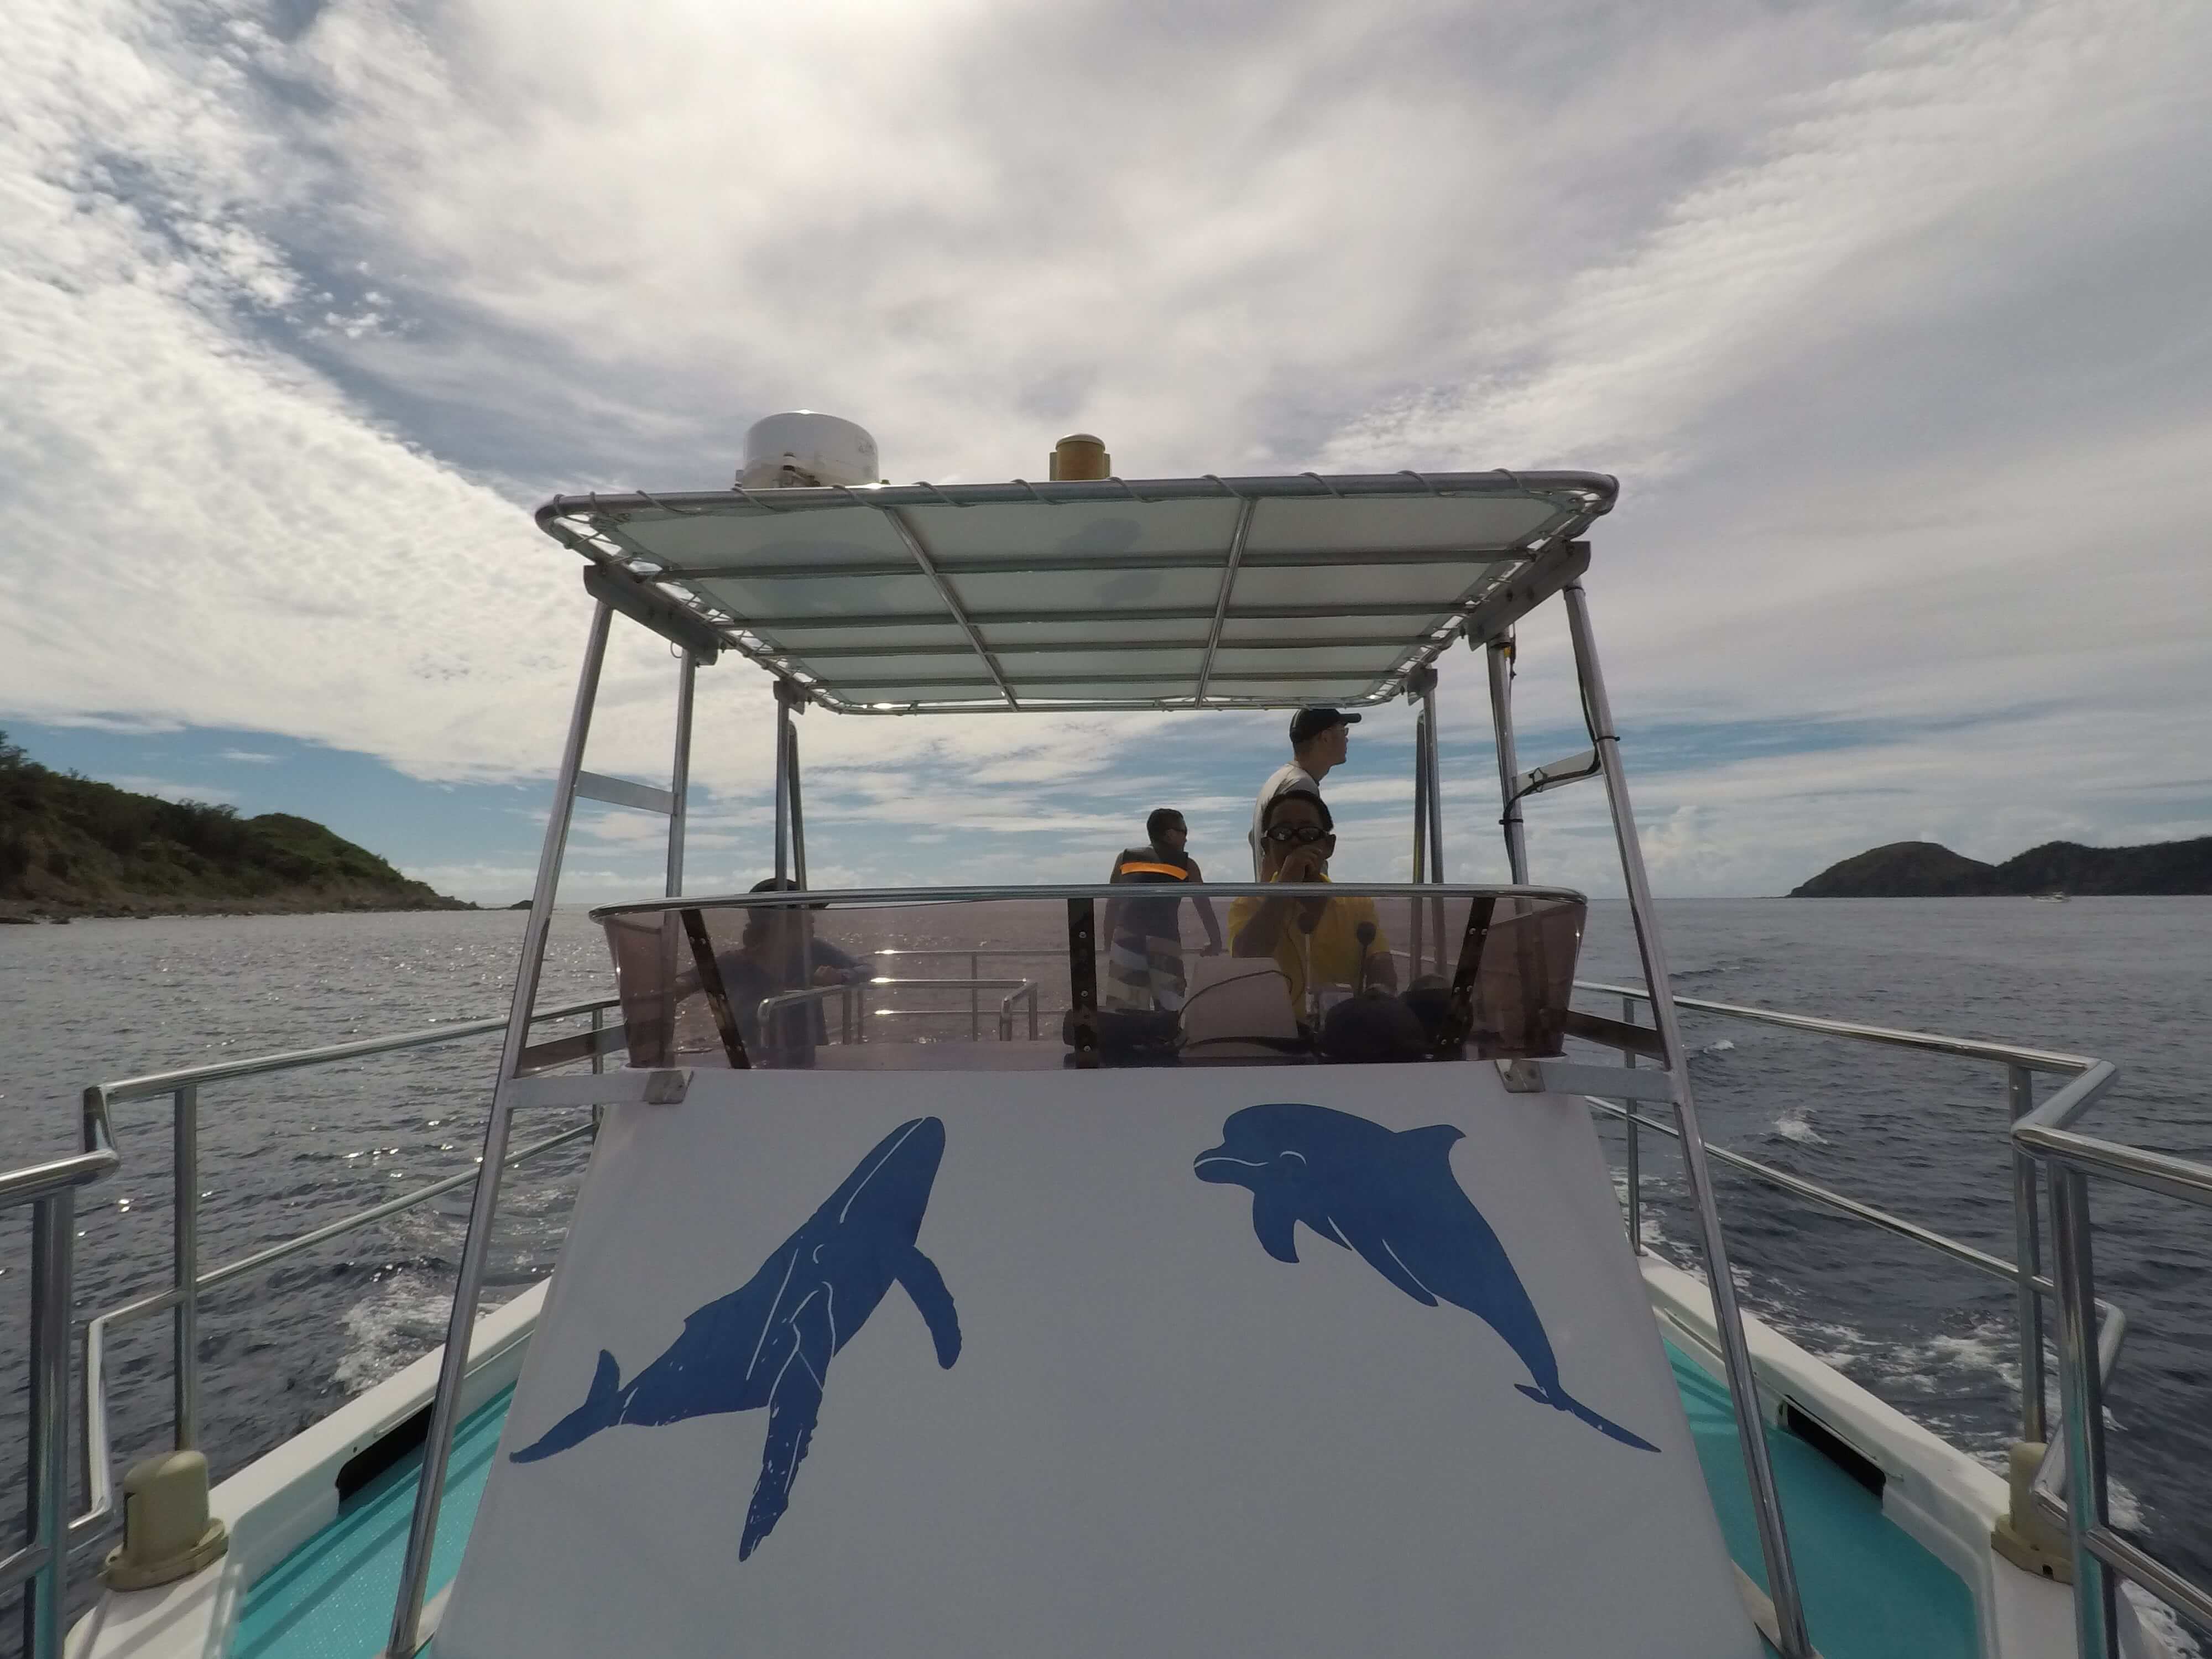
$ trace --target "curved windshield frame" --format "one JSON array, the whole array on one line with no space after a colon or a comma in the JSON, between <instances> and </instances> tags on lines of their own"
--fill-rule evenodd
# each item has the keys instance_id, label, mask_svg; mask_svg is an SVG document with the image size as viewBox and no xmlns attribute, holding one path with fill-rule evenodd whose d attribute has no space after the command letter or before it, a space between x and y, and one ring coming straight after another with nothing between
<instances>
[{"instance_id":1,"label":"curved windshield frame","mask_svg":"<svg viewBox=\"0 0 2212 1659\"><path fill-rule=\"evenodd\" d=\"M1233 1063L1270 1065L1528 1058L1561 1053L1587 901L1571 889L1433 884L1224 883L1160 890L1119 885L775 892L635 902L591 911L608 936L622 999L629 1065L867 1071L1081 1069ZM1212 951L1209 909L1224 945Z\"/></svg>"}]
</instances>

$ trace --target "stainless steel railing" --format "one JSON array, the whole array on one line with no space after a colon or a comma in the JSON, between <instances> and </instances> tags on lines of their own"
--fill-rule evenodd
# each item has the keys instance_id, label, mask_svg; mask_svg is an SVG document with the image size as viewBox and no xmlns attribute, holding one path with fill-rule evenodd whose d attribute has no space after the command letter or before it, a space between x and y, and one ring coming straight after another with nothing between
<instances>
[{"instance_id":1,"label":"stainless steel railing","mask_svg":"<svg viewBox=\"0 0 2212 1659\"><path fill-rule=\"evenodd\" d=\"M473 1168L203 1272L198 1259L199 1092L210 1084L433 1047L504 1031L508 1021L502 1016L286 1052L250 1056L93 1085L83 1091L82 1152L68 1158L0 1175L0 1211L28 1202L34 1210L31 1322L31 1536L26 1546L0 1561L0 1596L28 1584L27 1659L51 1659L61 1652L61 1620L70 1558L106 1532L115 1510L106 1383L106 1348L112 1328L166 1310L174 1313L172 1433L179 1449L198 1442L200 1382L196 1319L199 1294L474 1182L481 1173ZM69 1462L68 1356L72 1292L75 1189L118 1170L122 1161L113 1140L112 1108L165 1095L171 1102L173 1222L172 1285L98 1314L85 1322L81 1470L88 1508L66 1523ZM589 1053L595 1071L620 1043L620 1030L606 1029L605 1015L617 1002L601 998L538 1011L532 1024L589 1017L593 1038ZM591 1135L593 1126L586 1122L535 1142L505 1158L510 1167Z\"/></svg>"},{"instance_id":2,"label":"stainless steel railing","mask_svg":"<svg viewBox=\"0 0 2212 1659\"><path fill-rule=\"evenodd\" d=\"M2103 1342L2089 1316L2095 1299L2088 1177L2092 1175L2197 1205L2212 1206L2212 1165L2079 1133L2073 1127L2108 1092L2118 1072L2100 1062L2015 1122L2012 1133L2014 1146L2050 1164L2054 1242L2060 1309L2059 1341L2065 1516L2075 1555L2077 1643L2085 1659L2114 1659L2120 1650L2116 1599L2118 1579L2131 1581L2204 1628L2212 1628L2212 1592L2121 1535L2111 1525L2105 1442ZM2039 1475L2038 1501L2061 1507Z\"/></svg>"},{"instance_id":3,"label":"stainless steel railing","mask_svg":"<svg viewBox=\"0 0 2212 1659\"><path fill-rule=\"evenodd\" d=\"M2011 1261L1743 1155L1708 1145L1708 1156L1771 1185L1940 1253L2015 1285L2022 1404L2021 1439L2048 1446L2032 1486L2035 1503L2067 1529L2074 1560L2077 1649L2081 1659L2118 1659L2117 1578L2126 1578L2201 1626L2212 1629L2212 1591L2121 1535L2111 1526L2103 1420L2105 1392L2128 1328L2124 1311L2095 1297L2087 1180L2092 1174L2201 1205L2212 1206L2212 1165L2080 1133L2071 1127L2111 1090L2118 1069L2090 1056L1854 1023L1675 995L1676 1008L1791 1030L2002 1066L2011 1133L2016 1261ZM1592 1097L1589 1104L1626 1123L1627 1227L1632 1248L1641 1253L1640 1132L1678 1133L1625 1106ZM2062 1410L2054 1437L2048 1413L2043 1300L2056 1300ZM2048 1164L2056 1277L2041 1271L2039 1168ZM1577 990L1620 998L1625 1019L1650 999L1643 988L1577 981ZM2040 1108L2033 1102L2033 1075L2040 1072L2069 1079Z\"/></svg>"},{"instance_id":4,"label":"stainless steel railing","mask_svg":"<svg viewBox=\"0 0 2212 1659\"><path fill-rule=\"evenodd\" d=\"M2036 1443L2048 1440L2043 1296L2055 1293L2052 1281L2042 1276L2037 1164L2033 1158L2015 1147L2012 1160L2015 1255L2011 1262L1738 1154L1715 1146L1711 1156L1758 1178L2014 1282L2022 1403L2021 1439ZM2007 1109L2016 1122L2032 1105L2033 1073L2080 1074L2100 1063L2091 1057L1975 1039L1966 1039L1677 995L1673 1001L1680 1009L1783 1029L2004 1066ZM1627 1165L1632 1241L1640 1252L1640 1160L1637 1155L1640 1129L1666 1129L1639 1115L1629 1133ZM1624 1017L1632 1020L1638 1005L1649 1005L1649 993L1643 988L1577 980L1578 991L1620 998Z\"/></svg>"},{"instance_id":5,"label":"stainless steel railing","mask_svg":"<svg viewBox=\"0 0 2212 1659\"><path fill-rule=\"evenodd\" d=\"M957 948L884 948L871 952L872 957L902 958L921 961L965 959L968 969L965 980L916 977L900 982L915 986L934 985L947 988L970 988L969 1012L971 1040L981 1040L982 1010L978 992L991 986L979 977L984 962L1016 961L1065 962L1067 953L1064 945L1036 949L996 947L963 950ZM1038 1006L1034 988L1030 994L1030 1036L1033 1040L1037 1035ZM1007 1006L1001 1004L1001 1027L1011 1017Z\"/></svg>"},{"instance_id":6,"label":"stainless steel railing","mask_svg":"<svg viewBox=\"0 0 2212 1659\"><path fill-rule=\"evenodd\" d=\"M61 1651L69 1540L65 1523L69 1470L68 1328L73 1291L75 1198L78 1188L106 1176L120 1162L112 1149L99 1149L0 1175L0 1212L28 1205L33 1212L29 1342L28 1535L23 1547L0 1559L0 1597L21 1588L27 1599L23 1613L27 1659L54 1659Z\"/></svg>"},{"instance_id":7,"label":"stainless steel railing","mask_svg":"<svg viewBox=\"0 0 2212 1659\"><path fill-rule=\"evenodd\" d=\"M969 990L972 1036L980 1036L978 992L994 988L1007 991L998 1005L997 1035L1000 1041L1012 1041L1015 1006L1025 1001L1028 1008L1027 1035L1034 1042L1039 1036L1039 982L1029 978L872 977L770 995L757 1004L757 1018L764 1031L773 1014L780 1009L836 999L841 1002L840 1040L848 1044L865 1041L868 1018L957 1018L958 1010L869 1008L866 1000L872 991L923 988ZM1022 953L1045 956L1050 952Z\"/></svg>"}]
</instances>

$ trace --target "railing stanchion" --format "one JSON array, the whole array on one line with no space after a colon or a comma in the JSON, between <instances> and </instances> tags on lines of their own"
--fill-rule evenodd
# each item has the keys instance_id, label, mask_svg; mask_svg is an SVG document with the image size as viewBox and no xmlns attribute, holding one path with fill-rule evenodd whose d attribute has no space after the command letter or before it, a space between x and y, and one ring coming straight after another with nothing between
<instances>
[{"instance_id":1,"label":"railing stanchion","mask_svg":"<svg viewBox=\"0 0 2212 1659\"><path fill-rule=\"evenodd\" d=\"M178 1450L191 1449L198 1444L199 1384L197 1326L198 1167L198 1085L187 1084L175 1090L173 1098L173 1282L179 1298L174 1312L173 1439Z\"/></svg>"},{"instance_id":2,"label":"railing stanchion","mask_svg":"<svg viewBox=\"0 0 2212 1659\"><path fill-rule=\"evenodd\" d=\"M488 1112L484 1139L420 1468L413 1510L386 1651L391 1659L412 1659L421 1644L420 1629L440 1512L487 1259L490 1248L512 1117L511 1085L519 1075L533 1018L563 854L573 819L578 777L592 720L613 611L604 599L595 606L519 959L509 1019ZM779 866L784 849L779 824Z\"/></svg>"},{"instance_id":3,"label":"railing stanchion","mask_svg":"<svg viewBox=\"0 0 2212 1659\"><path fill-rule=\"evenodd\" d=\"M969 978L970 981L970 1041L980 1040L980 991L972 984L980 975L979 952L970 951L969 955Z\"/></svg>"},{"instance_id":4,"label":"railing stanchion","mask_svg":"<svg viewBox=\"0 0 2212 1659\"><path fill-rule=\"evenodd\" d=\"M2087 1177L2081 1171L2054 1160L2050 1172L2054 1225L2053 1245L2059 1301L2059 1353L2068 1488L2068 1530L2074 1563L2076 1639L2080 1659L2118 1659L2116 1582L2090 1540L2109 1525L2101 1378L2099 1360Z\"/></svg>"},{"instance_id":5,"label":"railing stanchion","mask_svg":"<svg viewBox=\"0 0 2212 1659\"><path fill-rule=\"evenodd\" d=\"M1626 1163L1627 1231L1632 1253L1640 1255L1645 1253L1641 1239L1640 1122L1635 1101L1626 1101ZM1626 997L1622 998L1622 1012L1624 1023L1638 1024L1634 1000ZM1637 1065L1637 1055L1631 1050L1625 1054L1626 1066L1632 1068Z\"/></svg>"},{"instance_id":6,"label":"railing stanchion","mask_svg":"<svg viewBox=\"0 0 2212 1659\"><path fill-rule=\"evenodd\" d=\"M33 1206L32 1318L29 1387L30 1447L27 1488L27 1544L44 1556L27 1584L23 1609L23 1648L27 1659L59 1659L62 1650L65 1566L68 1556L67 1524L69 1333L71 1309L75 1190L68 1187L36 1200Z\"/></svg>"},{"instance_id":7,"label":"railing stanchion","mask_svg":"<svg viewBox=\"0 0 2212 1659\"><path fill-rule=\"evenodd\" d=\"M1690 1069L1612 714L1594 640L1585 592L1577 581L1562 589L1577 674L1593 746L1602 775L1641 962L1672 1087L1674 1111L1683 1153L1685 1184L1695 1210L1712 1299L1717 1345L1722 1351L1777 1627L1778 1645L1785 1659L1810 1659L1813 1653L1765 1434L1765 1426L1697 1111ZM1525 884L1525 859L1515 863L1516 884ZM1500 723L1501 765L1510 729ZM1508 822L1509 851L1520 825ZM1493 645L1493 702L1499 662ZM1513 812L1511 775L1507 774L1509 813Z\"/></svg>"},{"instance_id":8,"label":"railing stanchion","mask_svg":"<svg viewBox=\"0 0 2212 1659\"><path fill-rule=\"evenodd\" d=\"M2035 1159L2016 1145L2011 1147L2015 1262L2021 1272L2016 1300L2021 1403L2021 1438L2027 1443L2045 1442L2048 1437L2044 1351L2044 1314L2041 1298L2033 1282L2042 1273L2039 1216L2039 1183ZM2015 1123L2034 1109L2032 1073L2019 1065L2009 1065L2006 1073L2009 1117Z\"/></svg>"}]
</instances>

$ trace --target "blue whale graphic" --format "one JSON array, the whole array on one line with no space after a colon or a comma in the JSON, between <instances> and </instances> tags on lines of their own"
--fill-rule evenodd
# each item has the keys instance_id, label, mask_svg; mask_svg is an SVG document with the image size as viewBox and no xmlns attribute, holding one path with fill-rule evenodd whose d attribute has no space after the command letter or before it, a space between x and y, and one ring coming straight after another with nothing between
<instances>
[{"instance_id":1,"label":"blue whale graphic","mask_svg":"<svg viewBox=\"0 0 2212 1659\"><path fill-rule=\"evenodd\" d=\"M660 1426L698 1416L768 1407L769 1426L760 1475L750 1501L738 1553L746 1559L781 1519L818 1418L829 1361L865 1323L895 1281L910 1296L931 1333L941 1368L955 1364L962 1340L954 1304L938 1269L915 1243L947 1139L942 1121L928 1117L907 1121L885 1137L743 1287L692 1312L675 1343L625 1384L614 1356L602 1349L586 1401L510 1461L524 1463L553 1456L617 1424Z\"/></svg>"},{"instance_id":2,"label":"blue whale graphic","mask_svg":"<svg viewBox=\"0 0 2212 1659\"><path fill-rule=\"evenodd\" d=\"M1400 1133L1357 1115L1310 1104L1276 1103L1244 1108L1225 1120L1223 1145L1197 1157L1194 1170L1202 1182L1246 1186L1254 1193L1253 1226L1260 1244L1278 1261L1296 1263L1295 1224L1302 1221L1319 1237L1352 1250L1402 1292L1429 1306L1445 1301L1474 1314L1507 1341L1528 1369L1534 1385L1516 1385L1520 1394L1571 1413L1618 1442L1651 1452L1658 1448L1581 1403L1565 1391L1543 1324L1498 1237L1459 1185L1449 1167L1449 1150L1462 1131L1440 1124Z\"/></svg>"}]
</instances>

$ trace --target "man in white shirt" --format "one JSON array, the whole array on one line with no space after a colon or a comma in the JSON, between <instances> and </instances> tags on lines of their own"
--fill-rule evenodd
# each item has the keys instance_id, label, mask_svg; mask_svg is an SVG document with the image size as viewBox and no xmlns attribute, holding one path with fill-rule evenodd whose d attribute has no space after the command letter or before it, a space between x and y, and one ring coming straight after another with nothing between
<instances>
[{"instance_id":1,"label":"man in white shirt","mask_svg":"<svg viewBox=\"0 0 2212 1659\"><path fill-rule=\"evenodd\" d=\"M1255 880L1261 879L1263 817L1268 803L1283 792L1302 793L1320 799L1320 780L1346 758L1350 725L1363 719L1359 713L1343 713L1333 708L1313 707L1299 709L1288 728L1294 759L1272 774L1258 794L1249 836Z\"/></svg>"}]
</instances>

